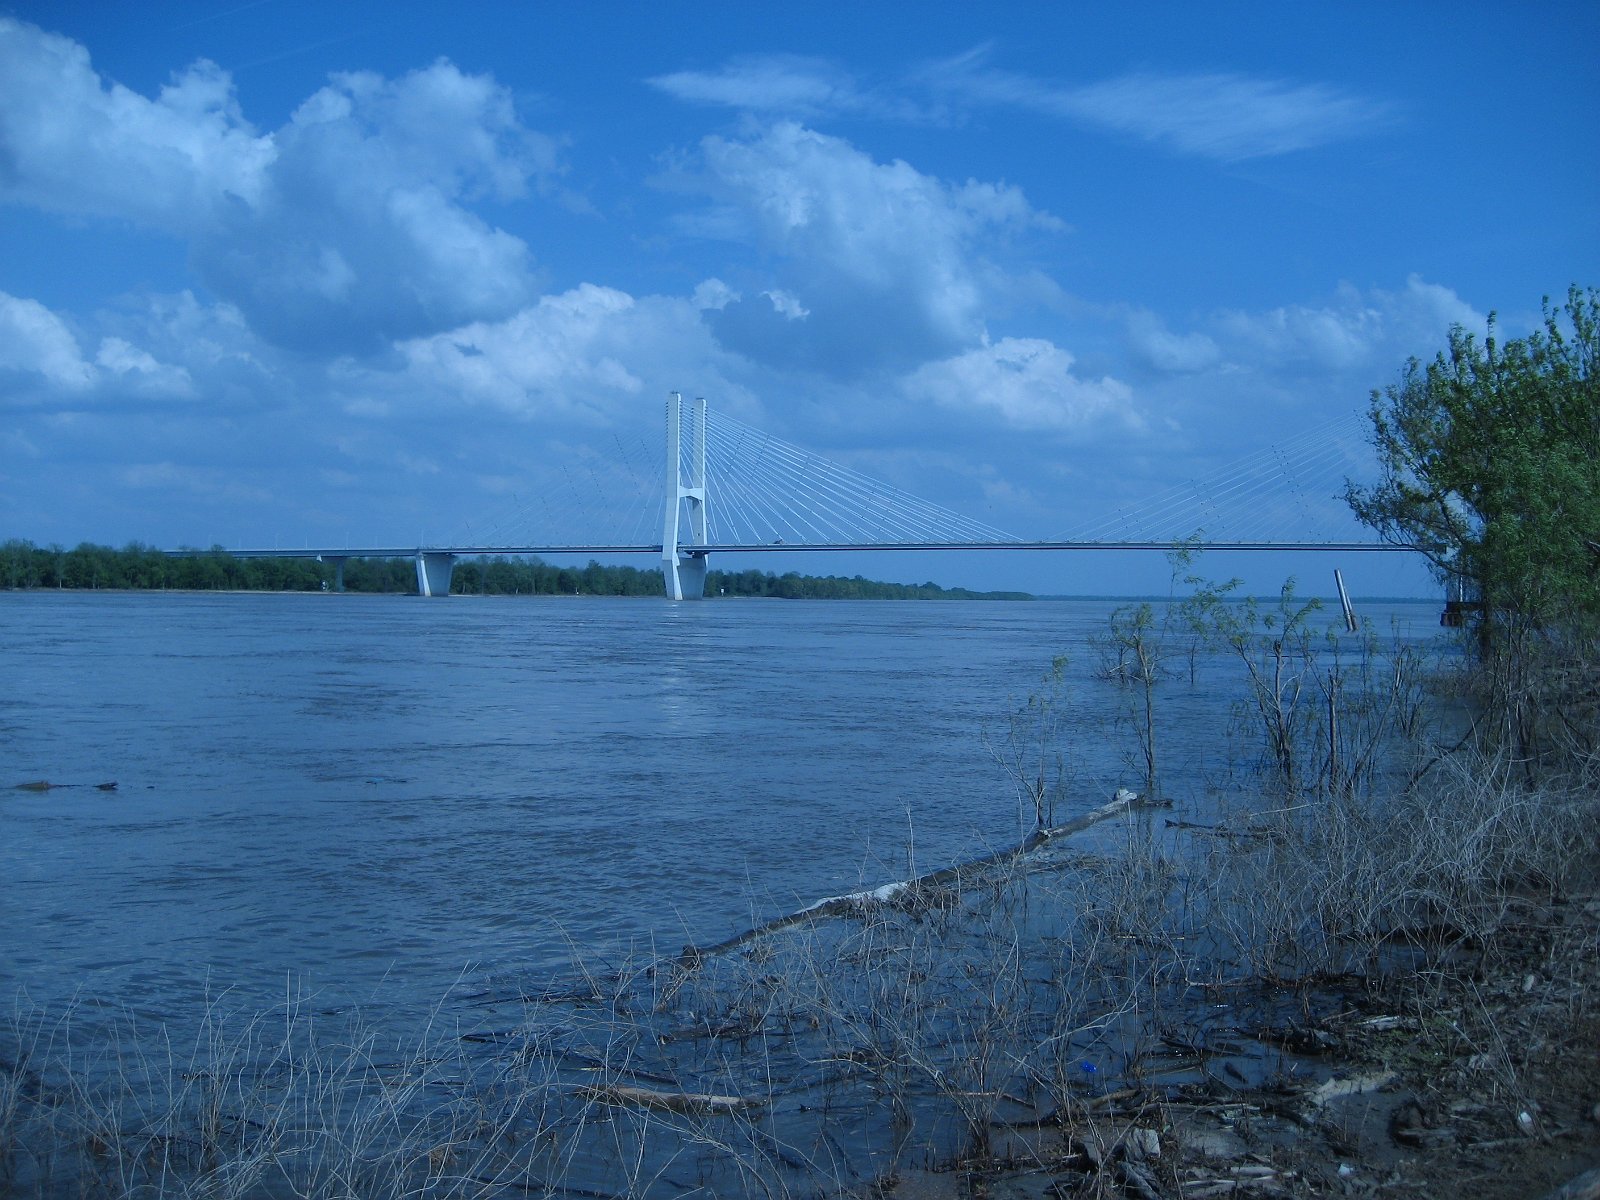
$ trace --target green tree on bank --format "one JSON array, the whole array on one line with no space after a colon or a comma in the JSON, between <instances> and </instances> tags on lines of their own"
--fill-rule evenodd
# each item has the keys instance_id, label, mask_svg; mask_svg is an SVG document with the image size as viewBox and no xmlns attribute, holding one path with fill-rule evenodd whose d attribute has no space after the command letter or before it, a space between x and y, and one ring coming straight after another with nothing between
<instances>
[{"instance_id":1,"label":"green tree on bank","mask_svg":"<svg viewBox=\"0 0 1600 1200\"><path fill-rule=\"evenodd\" d=\"M1485 640L1536 632L1593 630L1600 625L1600 298L1600 291L1573 286L1560 309L1545 300L1543 327L1525 338L1498 343L1496 317L1491 314L1483 343L1459 325L1451 328L1447 348L1428 363L1410 360L1399 383L1372 394L1371 417L1383 480L1371 489L1350 485L1345 496L1359 519L1392 540L1413 543L1428 557L1439 579L1482 603Z\"/></svg>"},{"instance_id":2,"label":"green tree on bank","mask_svg":"<svg viewBox=\"0 0 1600 1200\"><path fill-rule=\"evenodd\" d=\"M1463 679L1475 701L1474 732L1480 740L1506 755L1530 781L1561 771L1592 772L1600 746L1600 449L1600 291L1573 286L1560 309L1544 301L1542 329L1500 346L1493 314L1483 343L1457 325L1450 330L1447 350L1425 365L1412 359L1399 382L1372 397L1371 417L1383 478L1375 488L1348 487L1346 496L1357 516L1390 539L1412 542L1428 556L1437 576L1479 602L1473 623L1475 664Z\"/></svg>"}]
</instances>

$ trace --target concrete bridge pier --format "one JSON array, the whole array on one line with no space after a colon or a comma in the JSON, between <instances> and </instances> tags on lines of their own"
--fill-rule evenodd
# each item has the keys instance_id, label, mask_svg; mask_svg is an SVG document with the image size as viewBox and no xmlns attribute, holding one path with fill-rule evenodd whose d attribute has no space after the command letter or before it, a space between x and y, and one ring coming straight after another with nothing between
<instances>
[{"instance_id":1,"label":"concrete bridge pier","mask_svg":"<svg viewBox=\"0 0 1600 1200\"><path fill-rule=\"evenodd\" d=\"M677 556L676 567L667 581L668 597L672 599L697 599L703 597L708 568L708 556L705 552L681 554Z\"/></svg>"},{"instance_id":2,"label":"concrete bridge pier","mask_svg":"<svg viewBox=\"0 0 1600 1200\"><path fill-rule=\"evenodd\" d=\"M454 564L457 556L447 552L427 552L419 550L416 555L416 566L418 586L418 594L425 597L449 595Z\"/></svg>"},{"instance_id":3,"label":"concrete bridge pier","mask_svg":"<svg viewBox=\"0 0 1600 1200\"><path fill-rule=\"evenodd\" d=\"M335 570L334 591L340 593L345 591L344 577L345 557L341 556L331 556L318 554L315 561L333 563Z\"/></svg>"}]
</instances>

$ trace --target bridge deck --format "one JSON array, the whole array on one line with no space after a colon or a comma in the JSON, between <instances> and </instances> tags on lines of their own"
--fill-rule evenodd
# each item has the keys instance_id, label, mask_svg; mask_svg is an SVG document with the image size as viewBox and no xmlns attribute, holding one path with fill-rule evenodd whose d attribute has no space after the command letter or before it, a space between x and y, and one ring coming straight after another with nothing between
<instances>
[{"instance_id":1,"label":"bridge deck","mask_svg":"<svg viewBox=\"0 0 1600 1200\"><path fill-rule=\"evenodd\" d=\"M803 552L972 551L1169 551L1177 549L1236 551L1416 552L1412 544L1376 542L1183 541L1051 541L812 543L775 542L754 544L734 543L679 547L682 554ZM413 558L422 554L464 557L554 555L644 554L660 556L664 547L658 544L566 545L327 547L222 549L222 553L239 558ZM165 550L166 555L189 557L214 552L208 549Z\"/></svg>"}]
</instances>

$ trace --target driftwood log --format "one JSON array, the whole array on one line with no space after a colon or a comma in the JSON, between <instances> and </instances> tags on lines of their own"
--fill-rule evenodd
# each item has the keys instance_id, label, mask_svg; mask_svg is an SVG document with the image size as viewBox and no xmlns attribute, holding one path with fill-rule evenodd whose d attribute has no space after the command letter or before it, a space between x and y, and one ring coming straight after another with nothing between
<instances>
[{"instance_id":1,"label":"driftwood log","mask_svg":"<svg viewBox=\"0 0 1600 1200\"><path fill-rule=\"evenodd\" d=\"M740 1097L700 1093L663 1091L619 1084L607 1084L579 1088L578 1093L581 1097L612 1105L638 1107L680 1113L717 1115L735 1113L756 1107L761 1102Z\"/></svg>"},{"instance_id":2,"label":"driftwood log","mask_svg":"<svg viewBox=\"0 0 1600 1200\"><path fill-rule=\"evenodd\" d=\"M1137 801L1123 795L1063 825L1037 829L1015 846L908 880L888 884L876 889L827 898L797 911L770 920L711 946L686 945L679 957L679 964L692 970L705 957L723 954L768 934L790 927L826 918L856 915L875 906L911 898L956 882L977 872L1015 862L1049 842L1074 834L1129 810Z\"/></svg>"},{"instance_id":3,"label":"driftwood log","mask_svg":"<svg viewBox=\"0 0 1600 1200\"><path fill-rule=\"evenodd\" d=\"M53 783L46 780L36 780L15 784L15 790L34 792L48 792L54 790L87 786L79 784L65 784ZM93 785L96 790L105 791L115 791L118 785L114 780Z\"/></svg>"}]
</instances>

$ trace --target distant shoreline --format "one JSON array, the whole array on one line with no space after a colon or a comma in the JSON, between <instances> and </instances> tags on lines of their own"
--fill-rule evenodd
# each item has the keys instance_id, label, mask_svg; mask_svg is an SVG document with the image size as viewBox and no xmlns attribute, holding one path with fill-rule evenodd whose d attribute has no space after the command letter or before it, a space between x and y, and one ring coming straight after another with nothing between
<instances>
[{"instance_id":1,"label":"distant shoreline","mask_svg":"<svg viewBox=\"0 0 1600 1200\"><path fill-rule=\"evenodd\" d=\"M771 595L709 594L702 598L709 601L808 599L854 599L920 601L980 600L987 603L1008 602L1048 603L1166 603L1171 596L1140 594L1127 595L1095 594L961 593L949 588L942 596L880 597L787 597ZM156 587L76 587L37 585L25 587L0 586L0 593L58 593L128 595L179 595L386 596L403 599L421 599L414 591L324 591L317 589ZM635 595L623 597L594 593L557 593L511 592L486 594L452 592L450 599L547 599L588 600L621 598L652 599L661 597ZM1440 598L1430 596L1352 596L1353 605L1404 604L1441 604ZM1335 596L1306 597L1337 604ZM1261 596L1256 600L1269 600L1273 597Z\"/></svg>"}]
</instances>

